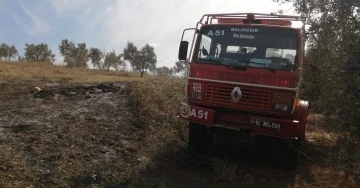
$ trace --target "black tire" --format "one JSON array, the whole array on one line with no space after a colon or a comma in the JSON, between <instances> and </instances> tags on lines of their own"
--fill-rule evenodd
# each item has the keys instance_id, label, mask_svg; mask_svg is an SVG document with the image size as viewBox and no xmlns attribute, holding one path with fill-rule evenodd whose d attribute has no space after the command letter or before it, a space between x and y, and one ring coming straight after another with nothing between
<instances>
[{"instance_id":1,"label":"black tire","mask_svg":"<svg viewBox=\"0 0 360 188\"><path fill-rule=\"evenodd\" d=\"M294 170L298 167L297 166L299 155L299 151L296 146L288 146L284 144L281 144L279 148L279 155L278 159L281 166L283 168L287 170Z\"/></svg>"},{"instance_id":2,"label":"black tire","mask_svg":"<svg viewBox=\"0 0 360 188\"><path fill-rule=\"evenodd\" d=\"M189 129L188 138L189 146L197 152L201 153L205 153L210 147L212 143L213 137L213 133L207 131L205 126L198 124L189 122Z\"/></svg>"}]
</instances>

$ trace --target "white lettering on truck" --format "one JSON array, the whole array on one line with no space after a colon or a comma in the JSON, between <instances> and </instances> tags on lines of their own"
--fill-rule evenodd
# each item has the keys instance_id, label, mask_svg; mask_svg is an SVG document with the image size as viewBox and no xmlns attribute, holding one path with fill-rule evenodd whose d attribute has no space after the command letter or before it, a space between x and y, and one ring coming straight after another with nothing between
<instances>
[{"instance_id":1,"label":"white lettering on truck","mask_svg":"<svg viewBox=\"0 0 360 188\"><path fill-rule=\"evenodd\" d=\"M234 32L258 32L258 29L254 28L231 28L231 31Z\"/></svg>"},{"instance_id":2,"label":"white lettering on truck","mask_svg":"<svg viewBox=\"0 0 360 188\"><path fill-rule=\"evenodd\" d=\"M217 36L222 35L222 37L225 33L225 30L216 30L214 31L210 30L207 35L209 36L213 36L213 35Z\"/></svg>"},{"instance_id":3,"label":"white lettering on truck","mask_svg":"<svg viewBox=\"0 0 360 188\"><path fill-rule=\"evenodd\" d=\"M253 35L248 35L238 34L234 33L233 37L236 38L252 39L255 39L255 36Z\"/></svg>"}]
</instances>

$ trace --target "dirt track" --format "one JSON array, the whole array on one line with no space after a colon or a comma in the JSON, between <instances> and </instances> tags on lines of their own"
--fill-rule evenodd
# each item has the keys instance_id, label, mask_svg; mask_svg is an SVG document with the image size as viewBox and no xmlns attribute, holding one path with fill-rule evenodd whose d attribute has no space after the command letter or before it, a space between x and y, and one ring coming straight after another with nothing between
<instances>
[{"instance_id":1,"label":"dirt track","mask_svg":"<svg viewBox=\"0 0 360 188\"><path fill-rule=\"evenodd\" d=\"M36 187L240 187L320 187L330 185L336 187L345 185L349 186L349 180L339 172L332 171L326 162L328 157L327 153L333 149L330 144L319 144L315 141L307 142L303 151L306 155L302 155L298 170L293 172L280 170L274 162L274 158L270 155L271 151L244 145L231 140L224 141L223 137L216 139L214 146L208 155L198 156L188 149L184 141L180 141L167 148L166 146L151 159L146 149L154 143L144 141L145 133L129 105L129 98L124 92L125 83L92 85L66 86L52 83L44 86L42 91L35 94L25 93L15 97L11 97L0 107L0 175L0 187L23 187L32 185ZM328 184L329 177L337 180ZM322 173L327 170L327 174Z\"/></svg>"}]
</instances>

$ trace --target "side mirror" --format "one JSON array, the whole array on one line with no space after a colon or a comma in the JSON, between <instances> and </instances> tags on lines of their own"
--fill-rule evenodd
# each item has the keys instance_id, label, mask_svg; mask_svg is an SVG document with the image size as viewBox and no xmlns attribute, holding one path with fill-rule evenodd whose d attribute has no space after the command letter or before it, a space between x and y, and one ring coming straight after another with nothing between
<instances>
[{"instance_id":1,"label":"side mirror","mask_svg":"<svg viewBox=\"0 0 360 188\"><path fill-rule=\"evenodd\" d=\"M202 54L205 56L208 56L209 55L207 49L203 48L205 47L203 45L201 52L202 50Z\"/></svg>"},{"instance_id":2,"label":"side mirror","mask_svg":"<svg viewBox=\"0 0 360 188\"><path fill-rule=\"evenodd\" d=\"M188 41L181 41L179 48L178 59L181 60L186 60L187 56L188 47L189 43Z\"/></svg>"}]
</instances>

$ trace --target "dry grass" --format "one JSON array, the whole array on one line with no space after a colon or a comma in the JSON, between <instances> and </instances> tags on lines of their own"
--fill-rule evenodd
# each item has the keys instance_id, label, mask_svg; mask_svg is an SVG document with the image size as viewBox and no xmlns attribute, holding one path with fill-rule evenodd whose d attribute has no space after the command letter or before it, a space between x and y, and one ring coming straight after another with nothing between
<instances>
[{"instance_id":1,"label":"dry grass","mask_svg":"<svg viewBox=\"0 0 360 188\"><path fill-rule=\"evenodd\" d=\"M0 62L0 80L10 80L19 79L51 81L61 81L79 83L98 83L109 82L130 81L134 81L142 79L138 73L121 71L110 71L110 72L98 70L77 68L68 68L63 66L59 66L48 63L40 62ZM149 75L145 75L145 77L149 77Z\"/></svg>"},{"instance_id":2,"label":"dry grass","mask_svg":"<svg viewBox=\"0 0 360 188\"><path fill-rule=\"evenodd\" d=\"M26 187L30 186L45 187L93 186L98 187L114 186L127 187L297 187L356 187L354 173L346 173L343 167L360 161L356 157L350 161L344 155L344 149L358 148L352 146L350 142L340 142L347 136L328 132L322 122L322 116L310 114L307 139L297 171L289 172L278 169L269 161L263 160L267 153L239 148L234 144L216 145L208 155L199 156L187 148L187 135L186 122L176 118L179 104L184 98L184 80L175 78L153 77L148 76L144 80L137 74L123 72L111 74L103 71L75 69L35 63L0 63L0 78L7 81L0 84L3 90L0 94L0 162L0 187ZM114 95L103 94L94 98L64 98L58 101L33 99L30 92L33 87L45 85L49 81L89 83L132 81L123 93ZM8 129L1 126L18 126L24 124L30 126ZM126 122L122 117L127 117Z\"/></svg>"},{"instance_id":3,"label":"dry grass","mask_svg":"<svg viewBox=\"0 0 360 188\"><path fill-rule=\"evenodd\" d=\"M146 130L147 152L150 162L145 170L132 179L134 187L154 186L163 187L243 187L349 187L356 187L354 173L347 173L336 161L338 156L344 155L341 151L342 144L338 142L344 135L327 131L324 125L320 114L310 114L308 118L307 141L303 147L298 169L292 172L285 171L277 168L271 159L263 160L267 153L256 149L239 148L234 144L216 145L216 149L212 150L208 155L198 156L187 149L187 134L186 123L176 118L179 103L183 98L183 80L170 79L155 79L132 83L129 92L134 112Z\"/></svg>"},{"instance_id":4,"label":"dry grass","mask_svg":"<svg viewBox=\"0 0 360 188\"><path fill-rule=\"evenodd\" d=\"M148 147L149 151L156 152L164 146L173 143L178 140L184 139L185 122L182 120L175 117L178 115L178 107L181 101L184 100L184 89L185 83L183 79L162 77L160 78L149 79L142 82L134 82L127 88L132 108L137 117L139 122L148 133L146 139L151 143ZM179 144L183 144L183 142L176 142ZM179 145L172 145L176 147Z\"/></svg>"}]
</instances>

